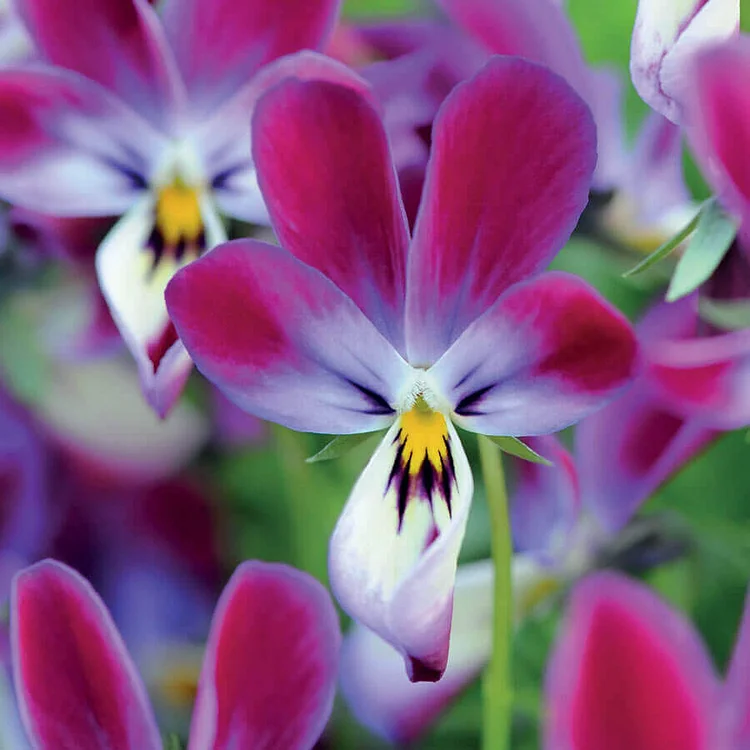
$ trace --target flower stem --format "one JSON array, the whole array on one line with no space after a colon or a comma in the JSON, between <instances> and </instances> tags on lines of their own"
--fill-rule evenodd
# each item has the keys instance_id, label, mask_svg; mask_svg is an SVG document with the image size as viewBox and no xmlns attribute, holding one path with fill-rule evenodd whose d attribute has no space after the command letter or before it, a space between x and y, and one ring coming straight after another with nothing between
<instances>
[{"instance_id":1,"label":"flower stem","mask_svg":"<svg viewBox=\"0 0 750 750\"><path fill-rule=\"evenodd\" d=\"M501 451L489 438L479 435L478 440L480 461L490 515L492 557L494 564L494 602L492 656L483 678L483 750L507 750L510 746L513 695L511 666L513 626L511 565L512 561L512 547L506 490Z\"/></svg>"}]
</instances>

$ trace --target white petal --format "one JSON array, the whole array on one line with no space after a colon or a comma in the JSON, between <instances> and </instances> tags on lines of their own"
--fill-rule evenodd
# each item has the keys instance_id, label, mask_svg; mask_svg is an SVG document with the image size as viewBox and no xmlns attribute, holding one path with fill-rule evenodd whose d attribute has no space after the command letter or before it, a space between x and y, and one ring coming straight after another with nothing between
<instances>
[{"instance_id":1,"label":"white petal","mask_svg":"<svg viewBox=\"0 0 750 750\"><path fill-rule=\"evenodd\" d=\"M399 437L402 421L400 417L389 430L356 484L331 539L329 567L332 588L342 606L352 617L375 631L403 654L411 677L416 680L434 680L440 677L447 660L455 575L458 555L464 534L473 492L473 481L468 461L451 421L445 423L446 457L442 468L435 466L436 460L419 462L412 473L400 463L404 455ZM432 492L425 492L426 483L434 487Z\"/></svg>"}]
</instances>

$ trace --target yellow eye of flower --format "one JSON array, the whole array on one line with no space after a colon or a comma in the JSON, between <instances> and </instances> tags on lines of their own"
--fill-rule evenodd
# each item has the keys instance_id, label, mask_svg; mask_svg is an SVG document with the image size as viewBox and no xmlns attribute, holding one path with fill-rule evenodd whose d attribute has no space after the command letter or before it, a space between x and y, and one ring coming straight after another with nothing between
<instances>
[{"instance_id":1,"label":"yellow eye of flower","mask_svg":"<svg viewBox=\"0 0 750 750\"><path fill-rule=\"evenodd\" d=\"M398 438L403 448L402 454L404 462L408 467L409 474L419 474L423 462L428 461L436 471L440 471L442 465L448 454L448 434L446 422L443 415L418 402L410 411L403 414L401 418L401 431Z\"/></svg>"},{"instance_id":2,"label":"yellow eye of flower","mask_svg":"<svg viewBox=\"0 0 750 750\"><path fill-rule=\"evenodd\" d=\"M155 227L150 243L157 257L157 261L163 253L167 252L180 259L186 252L198 256L205 246L205 239L198 192L195 188L185 185L178 180L158 191L155 209Z\"/></svg>"}]
</instances>

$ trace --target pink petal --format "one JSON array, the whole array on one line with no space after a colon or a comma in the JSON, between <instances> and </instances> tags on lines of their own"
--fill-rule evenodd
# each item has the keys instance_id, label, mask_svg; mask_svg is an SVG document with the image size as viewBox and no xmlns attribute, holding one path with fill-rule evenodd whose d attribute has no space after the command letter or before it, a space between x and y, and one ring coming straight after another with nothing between
<instances>
[{"instance_id":1,"label":"pink petal","mask_svg":"<svg viewBox=\"0 0 750 750\"><path fill-rule=\"evenodd\" d=\"M686 419L668 408L665 402L651 394L646 377L641 377L627 393L580 423L576 433L576 459L581 468L581 489L583 504L609 532L615 532L627 523L638 508L664 482L714 439L718 433L701 425L697 420Z\"/></svg>"},{"instance_id":2,"label":"pink petal","mask_svg":"<svg viewBox=\"0 0 750 750\"><path fill-rule=\"evenodd\" d=\"M240 4L232 0L165 0L162 12L167 33L193 102L208 110L231 96L262 67L276 58L304 49L321 49L325 44L338 14L339 0L252 0Z\"/></svg>"},{"instance_id":3,"label":"pink petal","mask_svg":"<svg viewBox=\"0 0 750 750\"><path fill-rule=\"evenodd\" d=\"M544 746L547 750L690 750L712 750L712 724L717 706L718 683L703 645L690 624L643 585L613 573L600 573L589 577L574 590L565 624L548 668L545 692L548 710Z\"/></svg>"},{"instance_id":4,"label":"pink petal","mask_svg":"<svg viewBox=\"0 0 750 750\"><path fill-rule=\"evenodd\" d=\"M693 68L691 94L687 99L687 131L697 157L713 187L729 208L743 218L750 218L750 153L748 133L750 128L750 92L740 83L750 75L750 39L742 36L730 42L698 55Z\"/></svg>"},{"instance_id":5,"label":"pink petal","mask_svg":"<svg viewBox=\"0 0 750 750\"><path fill-rule=\"evenodd\" d=\"M55 561L47 560L19 573L14 582L11 606L11 629L14 677L24 725L34 745L42 750L100 750L105 747L115 750L160 750L161 741L143 685L104 604L85 579L71 569Z\"/></svg>"},{"instance_id":6,"label":"pink petal","mask_svg":"<svg viewBox=\"0 0 750 750\"><path fill-rule=\"evenodd\" d=\"M189 750L229 750L236 748L305 750L313 746L323 730L332 709L341 639L338 618L327 591L308 575L284 565L246 561L237 569L220 598L212 623L191 726Z\"/></svg>"},{"instance_id":7,"label":"pink petal","mask_svg":"<svg viewBox=\"0 0 750 750\"><path fill-rule=\"evenodd\" d=\"M463 333L461 337L430 371L453 406L458 424L468 430L491 435L538 435L559 430L603 406L628 384L637 370L638 346L632 329L624 317L577 277L551 271L535 280L514 286Z\"/></svg>"},{"instance_id":8,"label":"pink petal","mask_svg":"<svg viewBox=\"0 0 750 750\"><path fill-rule=\"evenodd\" d=\"M483 44L487 51L496 54L521 57L543 65L564 78L584 98L588 99L589 75L575 30L560 4L551 0L437 0L439 4L459 27Z\"/></svg>"},{"instance_id":9,"label":"pink petal","mask_svg":"<svg viewBox=\"0 0 750 750\"><path fill-rule=\"evenodd\" d=\"M747 747L750 742L750 595L746 595L745 606L728 672L722 694L723 723L727 728L730 741L727 747L742 748Z\"/></svg>"},{"instance_id":10,"label":"pink petal","mask_svg":"<svg viewBox=\"0 0 750 750\"><path fill-rule=\"evenodd\" d=\"M564 81L540 66L515 58L494 58L474 78L456 88L442 106L433 129L433 149L408 266L407 340L410 362L432 364L472 321L484 312L511 285L543 269L568 238L586 202L595 163L595 133L591 115L583 102Z\"/></svg>"},{"instance_id":11,"label":"pink petal","mask_svg":"<svg viewBox=\"0 0 750 750\"><path fill-rule=\"evenodd\" d=\"M282 246L326 275L348 294L397 348L402 348L403 330L404 269L408 239L405 217L398 195L396 179L382 122L366 97L352 88L326 82L289 80L270 90L259 102L253 119L252 144L259 181L273 224Z\"/></svg>"},{"instance_id":12,"label":"pink petal","mask_svg":"<svg viewBox=\"0 0 750 750\"><path fill-rule=\"evenodd\" d=\"M409 367L348 298L320 272L304 264L282 249L251 240L240 240L220 246L179 271L166 289L167 306L178 333L198 368L241 407L258 416L303 431L338 433L366 432L386 426L393 418L392 406L409 372Z\"/></svg>"},{"instance_id":13,"label":"pink petal","mask_svg":"<svg viewBox=\"0 0 750 750\"><path fill-rule=\"evenodd\" d=\"M73 70L110 89L139 112L150 111L160 113L175 95L176 80L173 61L155 10L147 0L76 0L75 7L63 12L56 0L18 0L15 4L21 18L26 26L41 57L52 64Z\"/></svg>"},{"instance_id":14,"label":"pink petal","mask_svg":"<svg viewBox=\"0 0 750 750\"><path fill-rule=\"evenodd\" d=\"M516 485L511 497L511 522L515 549L537 555L544 559L555 555L560 538L565 539L579 516L580 506L580 494L577 469L570 454L554 435L523 439L529 447L552 462L554 466L547 466L519 459L513 461L516 472Z\"/></svg>"},{"instance_id":15,"label":"pink petal","mask_svg":"<svg viewBox=\"0 0 750 750\"><path fill-rule=\"evenodd\" d=\"M133 202L149 178L165 141L150 125L96 84L73 72L54 68L11 68L0 72L0 116L3 126L0 136L0 195L8 201L36 211L71 216L109 216L123 213Z\"/></svg>"},{"instance_id":16,"label":"pink petal","mask_svg":"<svg viewBox=\"0 0 750 750\"><path fill-rule=\"evenodd\" d=\"M718 43L737 34L739 26L739 0L640 0L632 37L630 70L634 86L640 95L652 108L674 122L679 123L683 115L682 106L694 83L690 70L690 58L702 48Z\"/></svg>"}]
</instances>

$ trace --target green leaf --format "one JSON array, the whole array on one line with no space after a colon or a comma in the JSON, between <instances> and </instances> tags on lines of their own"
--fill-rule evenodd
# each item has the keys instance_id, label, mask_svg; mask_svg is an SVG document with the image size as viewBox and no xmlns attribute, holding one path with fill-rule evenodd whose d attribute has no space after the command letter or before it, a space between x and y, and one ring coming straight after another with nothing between
<instances>
[{"instance_id":1,"label":"green leaf","mask_svg":"<svg viewBox=\"0 0 750 750\"><path fill-rule=\"evenodd\" d=\"M168 734L164 739L164 750L182 750L182 746L181 742L179 738L176 734Z\"/></svg>"},{"instance_id":2,"label":"green leaf","mask_svg":"<svg viewBox=\"0 0 750 750\"><path fill-rule=\"evenodd\" d=\"M712 199L706 203L701 211L695 232L685 252L678 263L667 292L666 298L668 302L673 302L691 293L711 276L718 266L734 240L738 227L737 221L723 211L716 201Z\"/></svg>"},{"instance_id":3,"label":"green leaf","mask_svg":"<svg viewBox=\"0 0 750 750\"><path fill-rule=\"evenodd\" d=\"M691 221L679 232L632 268L623 274L624 279L641 273L672 254L698 227L702 217L707 208L713 201L709 200L700 207Z\"/></svg>"},{"instance_id":4,"label":"green leaf","mask_svg":"<svg viewBox=\"0 0 750 750\"><path fill-rule=\"evenodd\" d=\"M708 298L702 298L699 303L699 309L701 318L718 328L729 331L750 328L750 300L715 300Z\"/></svg>"},{"instance_id":5,"label":"green leaf","mask_svg":"<svg viewBox=\"0 0 750 750\"><path fill-rule=\"evenodd\" d=\"M524 460L548 466L555 465L550 461L537 453L519 439L514 437L504 436L486 436L493 442L504 452Z\"/></svg>"},{"instance_id":6,"label":"green leaf","mask_svg":"<svg viewBox=\"0 0 750 750\"><path fill-rule=\"evenodd\" d=\"M306 459L306 463L314 463L336 459L346 454L370 438L376 433L364 433L338 436L334 438L317 453Z\"/></svg>"}]
</instances>

